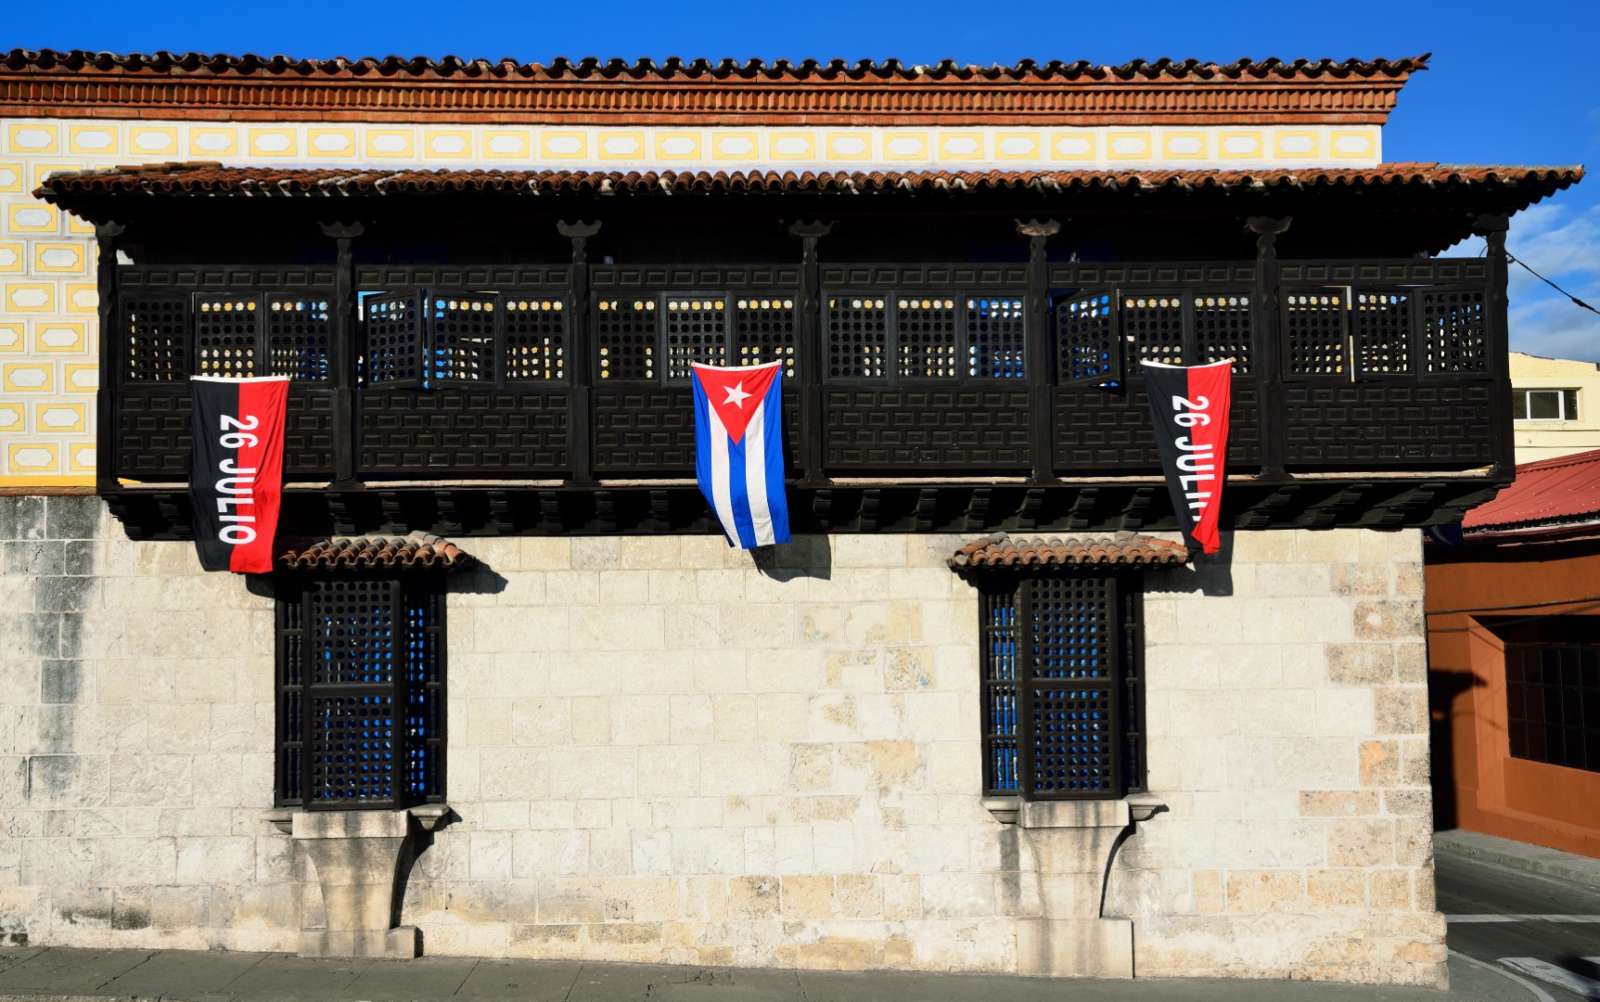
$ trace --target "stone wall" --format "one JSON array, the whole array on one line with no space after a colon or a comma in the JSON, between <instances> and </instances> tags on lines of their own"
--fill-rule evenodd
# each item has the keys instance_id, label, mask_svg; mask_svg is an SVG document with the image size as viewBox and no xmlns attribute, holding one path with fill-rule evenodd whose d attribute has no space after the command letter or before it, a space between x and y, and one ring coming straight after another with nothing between
<instances>
[{"instance_id":1,"label":"stone wall","mask_svg":"<svg viewBox=\"0 0 1600 1002\"><path fill-rule=\"evenodd\" d=\"M462 540L485 566L453 580L449 608L449 801L461 819L435 834L408 879L402 921L421 927L427 953L843 968L1018 970L1018 922L1041 912L1039 857L1019 827L1000 823L981 803L976 596L942 565L957 536L807 537L762 563L707 537ZM1419 534L1350 531L1237 534L1225 569L1155 573L1146 586L1149 782L1162 810L1119 848L1103 914L1132 918L1139 975L1237 975L1437 983L1443 978L1443 923L1433 908ZM33 943L292 950L322 906L304 854L260 818L272 801L272 598L262 584L199 572L189 543L130 543L93 498L0 498L0 679L0 933Z\"/></svg>"}]
</instances>

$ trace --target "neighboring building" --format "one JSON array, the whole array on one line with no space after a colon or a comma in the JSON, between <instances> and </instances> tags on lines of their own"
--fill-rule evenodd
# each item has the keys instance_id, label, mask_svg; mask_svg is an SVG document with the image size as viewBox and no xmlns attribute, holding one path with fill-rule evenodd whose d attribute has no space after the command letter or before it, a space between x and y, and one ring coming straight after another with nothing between
<instances>
[{"instance_id":1,"label":"neighboring building","mask_svg":"<svg viewBox=\"0 0 1600 1002\"><path fill-rule=\"evenodd\" d=\"M1435 804L1438 823L1600 858L1600 450L1518 466L1516 481L1492 501L1468 512L1459 547L1431 543L1426 547L1430 693L1434 724Z\"/></svg>"},{"instance_id":2,"label":"neighboring building","mask_svg":"<svg viewBox=\"0 0 1600 1002\"><path fill-rule=\"evenodd\" d=\"M1600 364L1566 359L1552 359L1520 352L1511 352L1510 369L1516 455L1519 465L1600 448Z\"/></svg>"},{"instance_id":3,"label":"neighboring building","mask_svg":"<svg viewBox=\"0 0 1600 1002\"><path fill-rule=\"evenodd\" d=\"M1508 481L1513 467L1503 245L1508 215L1579 180L1582 170L1381 162L1382 125L1417 60L951 66L275 59L17 52L0 61L4 431L3 565L0 928L14 942L404 956L427 953L852 968L1266 977L1442 984L1446 950L1433 890L1420 526L1452 521ZM188 386L190 375L293 375L280 572L246 580L199 573L190 543ZM695 485L688 362L782 360L793 544L752 555L726 548ZM1177 543L1137 361L1198 362L1235 360L1224 552L1195 566ZM1486 258L1430 258L1477 231Z\"/></svg>"}]
</instances>

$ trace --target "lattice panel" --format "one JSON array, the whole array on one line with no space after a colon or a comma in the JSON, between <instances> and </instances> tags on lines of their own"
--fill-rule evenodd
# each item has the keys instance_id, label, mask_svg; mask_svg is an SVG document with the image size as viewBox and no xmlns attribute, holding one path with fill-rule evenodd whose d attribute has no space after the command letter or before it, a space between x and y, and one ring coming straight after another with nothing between
<instances>
[{"instance_id":1,"label":"lattice panel","mask_svg":"<svg viewBox=\"0 0 1600 1002\"><path fill-rule=\"evenodd\" d=\"M291 383L285 415L284 454L284 473L299 479L327 479L334 469L333 444L333 419L335 392L314 383Z\"/></svg>"},{"instance_id":2,"label":"lattice panel","mask_svg":"<svg viewBox=\"0 0 1600 1002\"><path fill-rule=\"evenodd\" d=\"M443 798L444 707L440 626L442 622L443 595L413 591L405 596L405 695L404 728L405 753L403 783L407 798L416 801L438 800Z\"/></svg>"},{"instance_id":3,"label":"lattice panel","mask_svg":"<svg viewBox=\"0 0 1600 1002\"><path fill-rule=\"evenodd\" d=\"M1286 386L1286 461L1295 468L1334 468L1394 466L1464 468L1493 463L1491 426L1501 415L1491 415L1489 383L1445 384L1380 381L1326 386L1290 384Z\"/></svg>"},{"instance_id":4,"label":"lattice panel","mask_svg":"<svg viewBox=\"0 0 1600 1002\"><path fill-rule=\"evenodd\" d=\"M830 378L883 378L886 374L885 358L888 348L888 301L881 296L841 295L827 298L827 342Z\"/></svg>"},{"instance_id":5,"label":"lattice panel","mask_svg":"<svg viewBox=\"0 0 1600 1002\"><path fill-rule=\"evenodd\" d=\"M1029 581L1029 630L1031 649L1031 674L1034 679L1069 680L1109 680L1113 675L1111 634L1115 615L1110 582L1103 578L1062 576Z\"/></svg>"},{"instance_id":6,"label":"lattice panel","mask_svg":"<svg viewBox=\"0 0 1600 1002\"><path fill-rule=\"evenodd\" d=\"M1251 346L1252 336L1250 296L1243 294L1220 294L1198 293L1193 296L1192 305L1195 339L1199 354L1197 364L1217 362L1231 358L1233 362L1232 371L1236 376L1251 373Z\"/></svg>"},{"instance_id":7,"label":"lattice panel","mask_svg":"<svg viewBox=\"0 0 1600 1002\"><path fill-rule=\"evenodd\" d=\"M898 375L907 378L953 378L958 374L956 301L951 298L899 298L896 302L895 324L898 355Z\"/></svg>"},{"instance_id":8,"label":"lattice panel","mask_svg":"<svg viewBox=\"0 0 1600 1002\"><path fill-rule=\"evenodd\" d=\"M734 365L750 366L781 360L784 376L793 378L796 374L797 356L796 316L795 301L790 295L763 295L740 298L735 302L733 347Z\"/></svg>"},{"instance_id":9,"label":"lattice panel","mask_svg":"<svg viewBox=\"0 0 1600 1002\"><path fill-rule=\"evenodd\" d=\"M652 473L692 474L695 461L695 437L690 390L686 387L617 389L602 387L595 390L593 464L595 471L613 474L642 471ZM786 412L796 410L791 403Z\"/></svg>"},{"instance_id":10,"label":"lattice panel","mask_svg":"<svg viewBox=\"0 0 1600 1002\"><path fill-rule=\"evenodd\" d=\"M1081 474L1087 471L1134 473L1158 472L1161 465L1152 430L1148 398L1141 383L1134 383L1124 392L1090 386L1062 387L1055 391L1055 443L1054 468L1064 475ZM1233 386L1227 466L1231 472L1243 472L1260 464L1259 391L1253 377L1236 377Z\"/></svg>"},{"instance_id":11,"label":"lattice panel","mask_svg":"<svg viewBox=\"0 0 1600 1002\"><path fill-rule=\"evenodd\" d=\"M1019 748L1018 646L1015 597L1013 591L987 591L980 594L980 614L985 762L985 788L994 793L1013 794L1020 788Z\"/></svg>"},{"instance_id":12,"label":"lattice panel","mask_svg":"<svg viewBox=\"0 0 1600 1002\"><path fill-rule=\"evenodd\" d=\"M429 297L429 325L427 382L462 382L481 383L494 381L495 332L496 297L487 295L435 294Z\"/></svg>"},{"instance_id":13,"label":"lattice panel","mask_svg":"<svg viewBox=\"0 0 1600 1002\"><path fill-rule=\"evenodd\" d=\"M248 377L255 375L256 354L260 335L260 297L252 293L233 295L196 295L194 306L194 338L197 376Z\"/></svg>"},{"instance_id":14,"label":"lattice panel","mask_svg":"<svg viewBox=\"0 0 1600 1002\"><path fill-rule=\"evenodd\" d=\"M422 319L417 298L407 295L381 295L367 298L364 307L365 354L363 360L365 381L372 384L414 382L422 376Z\"/></svg>"},{"instance_id":15,"label":"lattice panel","mask_svg":"<svg viewBox=\"0 0 1600 1002\"><path fill-rule=\"evenodd\" d=\"M125 354L123 360L123 379L128 382L186 382L190 375L188 363L188 333L189 305L186 299L177 298L138 297L123 295L123 325L125 340Z\"/></svg>"},{"instance_id":16,"label":"lattice panel","mask_svg":"<svg viewBox=\"0 0 1600 1002\"><path fill-rule=\"evenodd\" d=\"M312 596L312 612L309 633L311 664L310 684L314 686L339 685L390 685L394 682L396 661L398 655L392 604L398 587L393 581L362 579L331 579L319 582Z\"/></svg>"},{"instance_id":17,"label":"lattice panel","mask_svg":"<svg viewBox=\"0 0 1600 1002\"><path fill-rule=\"evenodd\" d=\"M1058 302L1055 309L1057 352L1057 377L1062 382L1110 382L1119 379L1120 353L1113 321L1113 296L1105 291L1073 294Z\"/></svg>"},{"instance_id":18,"label":"lattice panel","mask_svg":"<svg viewBox=\"0 0 1600 1002\"><path fill-rule=\"evenodd\" d=\"M278 803L297 804L302 803L304 771L304 667L303 606L299 594L281 582L276 611L278 632L276 649L278 693L276 710L278 747L277 776Z\"/></svg>"},{"instance_id":19,"label":"lattice panel","mask_svg":"<svg viewBox=\"0 0 1600 1002\"><path fill-rule=\"evenodd\" d=\"M653 297L598 299L594 316L595 337L597 348L596 376L603 381L628 381L653 380L657 377L656 354L658 337L657 302Z\"/></svg>"},{"instance_id":20,"label":"lattice panel","mask_svg":"<svg viewBox=\"0 0 1600 1002\"><path fill-rule=\"evenodd\" d=\"M116 475L147 481L186 481L190 473L192 444L191 433L192 407L187 387L179 384L127 385L116 396L117 418L114 428L104 431L116 437Z\"/></svg>"},{"instance_id":21,"label":"lattice panel","mask_svg":"<svg viewBox=\"0 0 1600 1002\"><path fill-rule=\"evenodd\" d=\"M830 468L855 471L891 470L916 471L970 469L997 470L1030 468L1028 393L1024 390L996 388L992 383L988 386L882 390L878 389L832 390L825 395L825 461Z\"/></svg>"},{"instance_id":22,"label":"lattice panel","mask_svg":"<svg viewBox=\"0 0 1600 1002\"><path fill-rule=\"evenodd\" d=\"M667 379L672 380L689 380L694 363L718 366L727 366L727 312L725 299L719 296L669 296L665 300L665 345L667 364Z\"/></svg>"},{"instance_id":23,"label":"lattice panel","mask_svg":"<svg viewBox=\"0 0 1600 1002\"><path fill-rule=\"evenodd\" d=\"M314 801L340 803L392 800L396 747L394 695L389 694L322 696L311 694L310 734L311 796Z\"/></svg>"},{"instance_id":24,"label":"lattice panel","mask_svg":"<svg viewBox=\"0 0 1600 1002\"><path fill-rule=\"evenodd\" d=\"M412 476L427 472L446 472L463 477L475 475L520 477L560 475L569 469L568 438L570 393L560 391L446 385L424 393L366 389L359 399L358 425L359 431L358 470L369 474Z\"/></svg>"},{"instance_id":25,"label":"lattice panel","mask_svg":"<svg viewBox=\"0 0 1600 1002\"><path fill-rule=\"evenodd\" d=\"M1426 371L1430 373L1443 372L1484 372L1487 364L1484 318L1484 297L1481 291L1467 290L1428 291L1422 294L1422 313L1424 333Z\"/></svg>"},{"instance_id":26,"label":"lattice panel","mask_svg":"<svg viewBox=\"0 0 1600 1002\"><path fill-rule=\"evenodd\" d=\"M562 300L508 295L502 303L504 314L504 379L511 381L558 381L566 379L565 350L567 345L568 313Z\"/></svg>"},{"instance_id":27,"label":"lattice panel","mask_svg":"<svg viewBox=\"0 0 1600 1002\"><path fill-rule=\"evenodd\" d=\"M1026 375L1024 361L1025 335L1025 315L1024 300L1019 297L971 296L966 301L967 375L979 378L1023 379Z\"/></svg>"},{"instance_id":28,"label":"lattice panel","mask_svg":"<svg viewBox=\"0 0 1600 1002\"><path fill-rule=\"evenodd\" d=\"M1109 686L1082 685L1069 687L1038 686L1030 692L1030 752L1031 794L1044 797L1082 797L1116 792L1116 760L1118 738L1114 721L1113 689Z\"/></svg>"},{"instance_id":29,"label":"lattice panel","mask_svg":"<svg viewBox=\"0 0 1600 1002\"><path fill-rule=\"evenodd\" d=\"M1355 290L1352 296L1352 332L1356 373L1360 376L1406 374L1411 371L1412 306L1410 296L1405 290Z\"/></svg>"},{"instance_id":30,"label":"lattice panel","mask_svg":"<svg viewBox=\"0 0 1600 1002\"><path fill-rule=\"evenodd\" d=\"M330 378L330 348L331 328L329 299L315 294L305 296L272 294L267 297L268 307L266 313L267 374L281 376L304 382L327 382Z\"/></svg>"},{"instance_id":31,"label":"lattice panel","mask_svg":"<svg viewBox=\"0 0 1600 1002\"><path fill-rule=\"evenodd\" d=\"M1183 303L1179 294L1140 294L1123 294L1120 303L1122 335L1129 339L1138 360L1177 365L1184 364L1183 349Z\"/></svg>"},{"instance_id":32,"label":"lattice panel","mask_svg":"<svg viewBox=\"0 0 1600 1002\"><path fill-rule=\"evenodd\" d=\"M1303 376L1338 376L1346 373L1346 292L1342 288L1288 292L1284 294L1284 330L1288 343L1289 374Z\"/></svg>"}]
</instances>

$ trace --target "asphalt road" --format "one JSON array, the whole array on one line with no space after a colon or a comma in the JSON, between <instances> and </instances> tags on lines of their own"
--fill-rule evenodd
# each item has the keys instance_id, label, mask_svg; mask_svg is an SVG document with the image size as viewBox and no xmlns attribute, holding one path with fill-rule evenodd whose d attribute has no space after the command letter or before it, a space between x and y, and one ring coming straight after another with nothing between
<instances>
[{"instance_id":1,"label":"asphalt road","mask_svg":"<svg viewBox=\"0 0 1600 1002\"><path fill-rule=\"evenodd\" d=\"M1487 862L1441 853L1436 860L1438 907L1447 916L1453 992L1504 1002L1571 1002L1600 999L1600 890L1509 869Z\"/></svg>"}]
</instances>

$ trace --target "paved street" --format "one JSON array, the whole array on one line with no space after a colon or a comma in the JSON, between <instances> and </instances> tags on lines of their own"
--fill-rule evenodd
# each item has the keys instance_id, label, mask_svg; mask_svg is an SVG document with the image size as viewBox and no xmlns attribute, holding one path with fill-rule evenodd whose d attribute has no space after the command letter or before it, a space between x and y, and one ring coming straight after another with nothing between
<instances>
[{"instance_id":1,"label":"paved street","mask_svg":"<svg viewBox=\"0 0 1600 1002\"><path fill-rule=\"evenodd\" d=\"M1570 1002L1583 999L1600 999L1600 890L1570 880L1517 871L1494 863L1441 851L1436 862L1439 908L1449 917L1448 944L1452 952L1452 982L1456 990L1506 1002Z\"/></svg>"}]
</instances>

